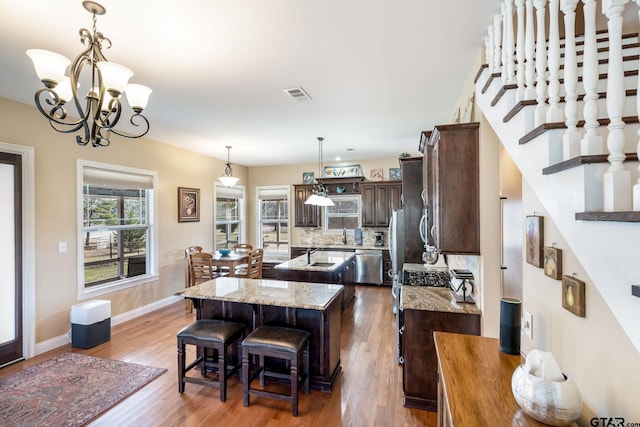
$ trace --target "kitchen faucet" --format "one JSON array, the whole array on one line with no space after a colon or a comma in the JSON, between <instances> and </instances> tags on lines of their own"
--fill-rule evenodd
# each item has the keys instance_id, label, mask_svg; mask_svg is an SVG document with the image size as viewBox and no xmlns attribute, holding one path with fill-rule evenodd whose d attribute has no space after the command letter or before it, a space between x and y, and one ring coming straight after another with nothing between
<instances>
[{"instance_id":1,"label":"kitchen faucet","mask_svg":"<svg viewBox=\"0 0 640 427\"><path fill-rule=\"evenodd\" d=\"M345 227L343 230L343 244L347 245L347 240L346 229Z\"/></svg>"}]
</instances>

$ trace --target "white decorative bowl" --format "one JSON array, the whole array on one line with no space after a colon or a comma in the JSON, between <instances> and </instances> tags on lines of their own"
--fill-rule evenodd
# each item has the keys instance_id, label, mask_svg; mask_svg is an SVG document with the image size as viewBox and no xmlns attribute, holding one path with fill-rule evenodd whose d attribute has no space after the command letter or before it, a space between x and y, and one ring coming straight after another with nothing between
<instances>
[{"instance_id":1,"label":"white decorative bowl","mask_svg":"<svg viewBox=\"0 0 640 427\"><path fill-rule=\"evenodd\" d=\"M525 371L522 364L514 372L512 379L512 389L515 399L524 412L535 419L544 423L555 426L564 426L569 425L578 419L582 412L582 401L580 393L574 381L565 375L565 381L547 381L532 375Z\"/></svg>"}]
</instances>

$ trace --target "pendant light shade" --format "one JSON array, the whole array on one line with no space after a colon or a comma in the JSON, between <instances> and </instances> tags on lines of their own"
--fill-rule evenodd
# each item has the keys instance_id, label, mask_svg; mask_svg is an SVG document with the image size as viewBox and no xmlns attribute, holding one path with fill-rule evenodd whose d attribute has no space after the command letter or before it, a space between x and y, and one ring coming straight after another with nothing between
<instances>
[{"instance_id":1,"label":"pendant light shade","mask_svg":"<svg viewBox=\"0 0 640 427\"><path fill-rule=\"evenodd\" d=\"M219 177L219 181L226 187L233 187L239 180L239 178L233 176L233 172L231 167L230 158L230 152L231 146L226 146L228 153L228 159L226 165L225 170L223 175Z\"/></svg>"},{"instance_id":2,"label":"pendant light shade","mask_svg":"<svg viewBox=\"0 0 640 427\"><path fill-rule=\"evenodd\" d=\"M324 174L322 154L322 143L324 139L323 137L318 137L319 147L319 178L316 180L317 184L313 186L312 195L303 203L318 206L334 206L334 202L328 196L328 192L326 188L322 182L322 178L324 178Z\"/></svg>"}]
</instances>

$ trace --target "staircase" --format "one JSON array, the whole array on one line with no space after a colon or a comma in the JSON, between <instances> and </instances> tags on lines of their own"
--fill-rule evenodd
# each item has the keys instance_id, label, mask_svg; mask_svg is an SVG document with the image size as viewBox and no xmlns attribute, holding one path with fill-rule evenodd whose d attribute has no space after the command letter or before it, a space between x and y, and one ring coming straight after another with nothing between
<instances>
[{"instance_id":1,"label":"staircase","mask_svg":"<svg viewBox=\"0 0 640 427\"><path fill-rule=\"evenodd\" d=\"M640 352L640 300L631 294L632 285L640 285L640 184L638 99L640 44L637 34L621 34L625 19L631 12L638 13L640 0L582 0L503 0L502 13L495 16L485 39L486 59L476 78L476 103L575 254L635 347ZM597 14L606 15L606 29L596 31ZM585 21L575 24L576 7L581 9ZM584 34L574 36L576 26L584 29ZM560 38L558 30L564 26L564 38Z\"/></svg>"}]
</instances>

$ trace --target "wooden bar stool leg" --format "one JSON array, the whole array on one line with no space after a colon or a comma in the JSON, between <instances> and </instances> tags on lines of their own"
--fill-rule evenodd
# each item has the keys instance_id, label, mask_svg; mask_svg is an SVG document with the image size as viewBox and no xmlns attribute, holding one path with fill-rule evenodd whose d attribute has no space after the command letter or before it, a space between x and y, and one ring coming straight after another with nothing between
<instances>
[{"instance_id":1,"label":"wooden bar stool leg","mask_svg":"<svg viewBox=\"0 0 640 427\"><path fill-rule=\"evenodd\" d=\"M226 349L227 348L223 348L223 350L218 350L218 371L220 386L220 400L225 403L226 399L227 377Z\"/></svg>"},{"instance_id":2,"label":"wooden bar stool leg","mask_svg":"<svg viewBox=\"0 0 640 427\"><path fill-rule=\"evenodd\" d=\"M290 377L291 387L292 411L293 416L298 416L298 392L299 376L298 376L299 354L294 356L291 361Z\"/></svg>"},{"instance_id":3,"label":"wooden bar stool leg","mask_svg":"<svg viewBox=\"0 0 640 427\"><path fill-rule=\"evenodd\" d=\"M250 377L249 368L249 349L243 347L242 352L242 366L243 388L243 406L248 407L250 403L249 394Z\"/></svg>"},{"instance_id":4,"label":"wooden bar stool leg","mask_svg":"<svg viewBox=\"0 0 640 427\"><path fill-rule=\"evenodd\" d=\"M265 386L265 359L263 355L260 355L259 358L260 379L260 386Z\"/></svg>"},{"instance_id":5,"label":"wooden bar stool leg","mask_svg":"<svg viewBox=\"0 0 640 427\"><path fill-rule=\"evenodd\" d=\"M308 344L303 353L303 371L305 376L304 387L304 393L307 394L309 393L310 375L310 369L309 367L310 363L309 346Z\"/></svg>"},{"instance_id":6,"label":"wooden bar stool leg","mask_svg":"<svg viewBox=\"0 0 640 427\"><path fill-rule=\"evenodd\" d=\"M184 377L185 373L185 345L183 341L179 339L178 346L178 372L179 382L178 380L179 388L179 392L181 395L184 391L185 387Z\"/></svg>"}]
</instances>

